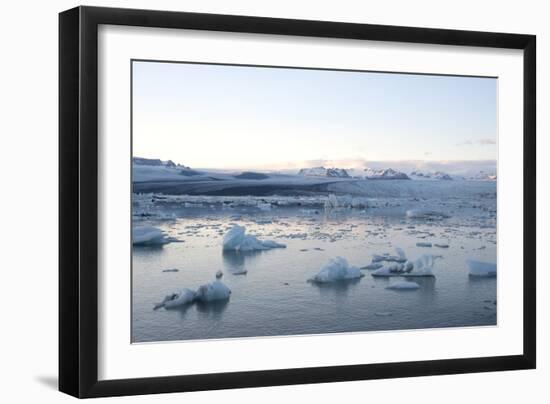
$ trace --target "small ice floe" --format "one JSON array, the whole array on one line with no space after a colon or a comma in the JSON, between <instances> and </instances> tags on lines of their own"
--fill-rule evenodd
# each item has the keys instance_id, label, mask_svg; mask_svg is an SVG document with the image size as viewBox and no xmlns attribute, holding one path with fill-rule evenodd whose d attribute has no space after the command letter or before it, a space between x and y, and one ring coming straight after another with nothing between
<instances>
[{"instance_id":1,"label":"small ice floe","mask_svg":"<svg viewBox=\"0 0 550 404\"><path fill-rule=\"evenodd\" d=\"M449 244L443 243L435 243L434 246L440 248L449 248Z\"/></svg>"},{"instance_id":2,"label":"small ice floe","mask_svg":"<svg viewBox=\"0 0 550 404\"><path fill-rule=\"evenodd\" d=\"M399 247L395 247L396 253L397 251L397 256L393 256L387 253L381 255L377 254L373 254L370 266L368 266L369 268L365 267L361 269L377 269L383 266L382 262L392 262L403 263L407 261L404 251Z\"/></svg>"},{"instance_id":3,"label":"small ice floe","mask_svg":"<svg viewBox=\"0 0 550 404\"><path fill-rule=\"evenodd\" d=\"M318 283L328 283L354 279L358 279L364 276L358 267L349 265L346 259L342 257L337 257L330 260L328 264L324 265L319 272L308 280L309 282Z\"/></svg>"},{"instance_id":4,"label":"small ice floe","mask_svg":"<svg viewBox=\"0 0 550 404\"><path fill-rule=\"evenodd\" d=\"M387 256L383 255L373 254L372 259L372 263L377 263L383 261L385 261Z\"/></svg>"},{"instance_id":5,"label":"small ice floe","mask_svg":"<svg viewBox=\"0 0 550 404\"><path fill-rule=\"evenodd\" d=\"M404 263L392 263L381 268L371 273L372 276L377 277L387 277L398 276L411 277L434 276L432 270L435 259L440 257L426 254L413 261L408 260Z\"/></svg>"},{"instance_id":6,"label":"small ice floe","mask_svg":"<svg viewBox=\"0 0 550 404\"><path fill-rule=\"evenodd\" d=\"M386 289L399 290L415 290L419 288L420 287L416 282L408 281L399 281L397 282L393 282L389 284L386 288Z\"/></svg>"},{"instance_id":7,"label":"small ice floe","mask_svg":"<svg viewBox=\"0 0 550 404\"><path fill-rule=\"evenodd\" d=\"M375 312L376 317L377 316L384 317L388 316L392 316L394 314L391 312Z\"/></svg>"},{"instance_id":8,"label":"small ice floe","mask_svg":"<svg viewBox=\"0 0 550 404\"><path fill-rule=\"evenodd\" d=\"M132 244L136 246L148 246L161 245L169 243L170 241L162 230L152 226L137 226L132 228Z\"/></svg>"},{"instance_id":9,"label":"small ice floe","mask_svg":"<svg viewBox=\"0 0 550 404\"><path fill-rule=\"evenodd\" d=\"M372 263L363 267L359 268L362 269L371 270L375 270L383 267L384 266L382 263L376 262L378 263Z\"/></svg>"},{"instance_id":10,"label":"small ice floe","mask_svg":"<svg viewBox=\"0 0 550 404\"><path fill-rule=\"evenodd\" d=\"M180 270L175 268L169 268L171 269L165 269L161 271L163 272L177 272Z\"/></svg>"},{"instance_id":11,"label":"small ice floe","mask_svg":"<svg viewBox=\"0 0 550 404\"><path fill-rule=\"evenodd\" d=\"M200 302L208 302L220 300L226 300L230 298L231 291L228 287L219 280L214 281L200 286L196 292L196 296L195 299Z\"/></svg>"},{"instance_id":12,"label":"small ice floe","mask_svg":"<svg viewBox=\"0 0 550 404\"><path fill-rule=\"evenodd\" d=\"M467 260L466 262L469 268L469 276L474 277L496 277L497 273L497 268L495 263L471 260Z\"/></svg>"},{"instance_id":13,"label":"small ice floe","mask_svg":"<svg viewBox=\"0 0 550 404\"><path fill-rule=\"evenodd\" d=\"M416 219L439 220L451 217L449 215L438 211L426 209L413 209L405 211L408 218Z\"/></svg>"},{"instance_id":14,"label":"small ice floe","mask_svg":"<svg viewBox=\"0 0 550 404\"><path fill-rule=\"evenodd\" d=\"M186 288L180 290L164 297L162 302L155 304L154 309L155 310L162 308L169 309L191 304L197 302L205 303L215 301L225 300L229 299L231 292L229 288L218 279L214 281L200 286L196 291Z\"/></svg>"},{"instance_id":15,"label":"small ice floe","mask_svg":"<svg viewBox=\"0 0 550 404\"><path fill-rule=\"evenodd\" d=\"M223 276L223 272L220 270L219 269L216 273L215 277L217 278L215 279L221 279Z\"/></svg>"},{"instance_id":16,"label":"small ice floe","mask_svg":"<svg viewBox=\"0 0 550 404\"><path fill-rule=\"evenodd\" d=\"M225 235L223 239L223 251L240 251L245 252L271 249L276 248L286 248L286 245L270 240L263 241L254 236L245 234L246 231L245 227L241 226L235 224Z\"/></svg>"},{"instance_id":17,"label":"small ice floe","mask_svg":"<svg viewBox=\"0 0 550 404\"><path fill-rule=\"evenodd\" d=\"M428 242L417 242L416 245L418 247L432 247L432 243Z\"/></svg>"},{"instance_id":18,"label":"small ice floe","mask_svg":"<svg viewBox=\"0 0 550 404\"><path fill-rule=\"evenodd\" d=\"M248 271L245 269L237 269L239 270L234 270L230 271L231 274L236 275L246 275Z\"/></svg>"}]
</instances>

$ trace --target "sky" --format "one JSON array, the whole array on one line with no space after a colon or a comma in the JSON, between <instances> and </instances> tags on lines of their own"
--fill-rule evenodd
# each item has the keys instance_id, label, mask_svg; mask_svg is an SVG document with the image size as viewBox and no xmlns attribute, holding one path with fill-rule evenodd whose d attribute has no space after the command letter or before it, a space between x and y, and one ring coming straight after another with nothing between
<instances>
[{"instance_id":1,"label":"sky","mask_svg":"<svg viewBox=\"0 0 550 404\"><path fill-rule=\"evenodd\" d=\"M282 170L323 165L348 168L369 166L370 162L402 164L446 164L494 162L497 156L497 78L485 78L301 69L133 61L133 156L167 159L195 168Z\"/></svg>"}]
</instances>

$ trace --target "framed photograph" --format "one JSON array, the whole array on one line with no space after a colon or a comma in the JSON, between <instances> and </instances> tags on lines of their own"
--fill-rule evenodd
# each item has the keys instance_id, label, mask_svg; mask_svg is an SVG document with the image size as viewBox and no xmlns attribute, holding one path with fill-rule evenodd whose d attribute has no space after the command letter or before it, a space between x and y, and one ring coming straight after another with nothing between
<instances>
[{"instance_id":1,"label":"framed photograph","mask_svg":"<svg viewBox=\"0 0 550 404\"><path fill-rule=\"evenodd\" d=\"M535 214L535 36L526 35L175 12L79 7L59 14L60 255L59 390L77 397L93 397L478 372L534 368L536 363Z\"/></svg>"}]
</instances>

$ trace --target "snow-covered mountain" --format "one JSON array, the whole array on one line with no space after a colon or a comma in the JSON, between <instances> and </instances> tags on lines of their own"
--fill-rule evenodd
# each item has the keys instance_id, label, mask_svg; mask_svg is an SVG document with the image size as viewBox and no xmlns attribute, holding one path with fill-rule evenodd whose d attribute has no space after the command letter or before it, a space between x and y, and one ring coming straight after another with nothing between
<instances>
[{"instance_id":1,"label":"snow-covered mountain","mask_svg":"<svg viewBox=\"0 0 550 404\"><path fill-rule=\"evenodd\" d=\"M410 174L413 179L423 179L444 180L450 180L454 179L450 175L446 173L441 171L429 172L423 172L419 170L415 170L410 173Z\"/></svg>"},{"instance_id":2,"label":"snow-covered mountain","mask_svg":"<svg viewBox=\"0 0 550 404\"><path fill-rule=\"evenodd\" d=\"M398 171L391 169L393 168L382 169L364 168L364 174L366 179L402 179L409 180L410 178L405 173Z\"/></svg>"},{"instance_id":3,"label":"snow-covered mountain","mask_svg":"<svg viewBox=\"0 0 550 404\"><path fill-rule=\"evenodd\" d=\"M349 178L350 177L348 173L345 169L337 168L326 168L321 166L321 167L306 168L302 169L298 172L298 175L306 176L321 177Z\"/></svg>"},{"instance_id":4,"label":"snow-covered mountain","mask_svg":"<svg viewBox=\"0 0 550 404\"><path fill-rule=\"evenodd\" d=\"M168 160L164 161L159 159L152 159L140 157L133 157L132 159L132 163L138 165L152 166L156 166L174 168L176 167L184 169L188 169L190 168L183 165L182 165L174 163L172 160Z\"/></svg>"},{"instance_id":5,"label":"snow-covered mountain","mask_svg":"<svg viewBox=\"0 0 550 404\"><path fill-rule=\"evenodd\" d=\"M174 180L179 178L182 176L188 177L200 175L201 173L192 169L187 166L175 163L171 160L164 161L159 159L153 159L138 157L133 157L132 160L133 181L150 181L155 179L159 180L168 179Z\"/></svg>"}]
</instances>

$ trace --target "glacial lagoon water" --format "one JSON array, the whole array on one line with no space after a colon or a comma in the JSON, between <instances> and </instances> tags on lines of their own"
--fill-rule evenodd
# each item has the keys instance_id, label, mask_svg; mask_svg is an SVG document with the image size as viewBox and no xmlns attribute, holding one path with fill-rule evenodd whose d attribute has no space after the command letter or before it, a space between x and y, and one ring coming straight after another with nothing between
<instances>
[{"instance_id":1,"label":"glacial lagoon water","mask_svg":"<svg viewBox=\"0 0 550 404\"><path fill-rule=\"evenodd\" d=\"M354 332L473 326L493 326L497 324L497 278L473 278L468 276L467 259L496 262L496 212L495 183L487 183L490 197L482 199L440 199L439 208L451 213L450 218L439 220L414 219L406 216L406 209L424 202L413 199L392 203L381 202L373 209L340 209L330 210L295 207L276 207L264 209L248 206L164 206L162 216L134 217L135 224L154 225L179 241L156 247L134 247L132 261L132 342L141 342ZM400 246L411 260L423 254L441 255L434 265L434 277L406 279L420 284L417 290L392 290L385 288L397 278L374 278L369 270L362 270L365 276L357 280L320 285L307 282L330 258L344 256L350 264L361 267L370 264L373 254L395 253L394 246ZM222 280L232 291L230 299L222 302L197 303L172 309L152 309L166 295L183 288L194 289L213 280L218 269L223 272ZM222 252L222 237L233 224L245 225L247 233L286 244L287 248L248 253ZM423 242L432 243L432 247L417 246ZM435 247L434 243L447 244L448 248Z\"/></svg>"}]
</instances>

